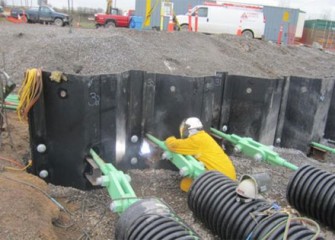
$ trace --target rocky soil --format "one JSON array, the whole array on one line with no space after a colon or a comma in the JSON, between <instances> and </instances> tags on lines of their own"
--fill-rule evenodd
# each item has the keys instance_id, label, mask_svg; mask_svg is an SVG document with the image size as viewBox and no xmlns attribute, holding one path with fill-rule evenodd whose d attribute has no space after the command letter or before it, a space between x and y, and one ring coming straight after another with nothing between
<instances>
[{"instance_id":1,"label":"rocky soil","mask_svg":"<svg viewBox=\"0 0 335 240\"><path fill-rule=\"evenodd\" d=\"M152 72L194 76L211 75L218 71L226 71L233 74L270 78L275 78L291 75L322 78L335 77L335 55L331 52L299 45L291 46L281 46L259 40L249 40L234 36L224 35L207 35L184 32L169 33L152 31L142 32L125 29L100 30L92 29L74 29L70 34L68 28L57 28L52 26L34 25L16 25L0 21L0 69L4 69L17 84L21 83L26 68L41 67L46 70L59 70L67 73L92 74L113 73L136 69ZM48 184L36 177L21 171L11 170L7 167L19 168L8 159L15 159L23 165L30 159L28 123L20 122L14 112L7 112L5 129L0 136L0 239L114 239L114 226L119 216L107 209L111 201L105 189L85 191ZM157 197L169 204L180 217L187 223L204 239L218 239L195 218L187 206L187 195L179 190L180 177L177 172L160 169L146 169L127 172L132 178L132 185L138 197ZM285 195L288 181L293 171L280 167L276 167L256 162L241 155L232 154L231 156L239 176L248 173L268 172L272 178L272 188L263 196L269 201L276 202L284 208L288 207ZM334 172L335 157L329 154L324 162L320 162L307 157L303 153L293 149L279 149L275 149L283 158L297 165L310 164ZM335 233L321 224L321 233L327 240L335 239ZM52 199L61 204L63 209L59 208Z\"/></svg>"},{"instance_id":2,"label":"rocky soil","mask_svg":"<svg viewBox=\"0 0 335 240\"><path fill-rule=\"evenodd\" d=\"M138 69L158 73L166 73L180 75L198 76L211 75L218 71L234 74L271 78L293 75L307 77L334 77L335 55L331 52L297 45L293 46L279 46L274 43L251 39L249 40L230 35L208 35L185 32L176 32L172 33L153 31L140 31L125 29L73 29L72 33L69 33L69 28L57 28L53 26L33 25L15 25L0 21L0 52L2 56L0 64L16 82L20 82L26 68L41 67L46 70L59 70L68 73L93 74L112 73Z\"/></svg>"}]
</instances>

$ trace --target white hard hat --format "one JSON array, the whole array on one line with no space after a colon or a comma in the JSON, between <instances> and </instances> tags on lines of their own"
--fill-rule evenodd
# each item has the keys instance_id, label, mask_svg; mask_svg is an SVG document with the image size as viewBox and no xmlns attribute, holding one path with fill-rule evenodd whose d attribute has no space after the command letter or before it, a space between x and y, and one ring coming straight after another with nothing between
<instances>
[{"instance_id":1,"label":"white hard hat","mask_svg":"<svg viewBox=\"0 0 335 240\"><path fill-rule=\"evenodd\" d=\"M200 119L195 117L191 117L182 121L182 122L179 129L180 130L180 134L181 138L185 138L190 136L193 132L193 134L198 131L203 129L203 125L200 120Z\"/></svg>"},{"instance_id":2,"label":"white hard hat","mask_svg":"<svg viewBox=\"0 0 335 240\"><path fill-rule=\"evenodd\" d=\"M251 201L257 197L258 192L257 187L257 183L251 178L245 178L247 179L242 179L236 189L236 191L237 195L241 198L246 202L247 202Z\"/></svg>"}]
</instances>

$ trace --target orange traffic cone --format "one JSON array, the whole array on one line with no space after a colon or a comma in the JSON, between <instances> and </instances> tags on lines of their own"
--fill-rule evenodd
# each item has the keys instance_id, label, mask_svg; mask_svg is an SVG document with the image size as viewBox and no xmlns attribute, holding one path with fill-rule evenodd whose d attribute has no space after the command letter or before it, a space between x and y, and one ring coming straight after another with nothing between
<instances>
[{"instance_id":1,"label":"orange traffic cone","mask_svg":"<svg viewBox=\"0 0 335 240\"><path fill-rule=\"evenodd\" d=\"M280 29L278 35L277 44L280 45L282 41L283 27L281 24Z\"/></svg>"},{"instance_id":2,"label":"orange traffic cone","mask_svg":"<svg viewBox=\"0 0 335 240\"><path fill-rule=\"evenodd\" d=\"M168 32L173 32L174 30L174 24L171 17L170 17L168 25Z\"/></svg>"},{"instance_id":3,"label":"orange traffic cone","mask_svg":"<svg viewBox=\"0 0 335 240\"><path fill-rule=\"evenodd\" d=\"M241 27L242 23L242 21L241 19L236 33L237 36L241 36L242 34L242 25Z\"/></svg>"},{"instance_id":4,"label":"orange traffic cone","mask_svg":"<svg viewBox=\"0 0 335 240\"><path fill-rule=\"evenodd\" d=\"M239 27L238 27L236 35L239 36L243 35L242 34L242 28L240 24Z\"/></svg>"}]
</instances>

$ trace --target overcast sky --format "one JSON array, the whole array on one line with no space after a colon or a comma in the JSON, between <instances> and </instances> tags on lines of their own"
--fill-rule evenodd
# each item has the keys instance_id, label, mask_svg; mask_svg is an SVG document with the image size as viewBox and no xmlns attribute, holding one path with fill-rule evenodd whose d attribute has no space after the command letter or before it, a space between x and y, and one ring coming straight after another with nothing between
<instances>
[{"instance_id":1,"label":"overcast sky","mask_svg":"<svg viewBox=\"0 0 335 240\"><path fill-rule=\"evenodd\" d=\"M259 4L274 6L283 6L293 8L298 8L306 12L306 19L310 18L314 19L316 18L320 18L325 15L330 16L332 20L335 20L335 0L230 0L230 2L239 2ZM74 2L74 8L80 7L97 8L106 9L106 0L69 0ZM135 0L113 0L113 5L124 10L133 9L135 8ZM48 3L56 7L62 8L67 6L68 0L48 0ZM6 0L7 4L11 4L13 3L16 5L24 4L26 2L33 3L36 7L37 3L37 0Z\"/></svg>"}]
</instances>

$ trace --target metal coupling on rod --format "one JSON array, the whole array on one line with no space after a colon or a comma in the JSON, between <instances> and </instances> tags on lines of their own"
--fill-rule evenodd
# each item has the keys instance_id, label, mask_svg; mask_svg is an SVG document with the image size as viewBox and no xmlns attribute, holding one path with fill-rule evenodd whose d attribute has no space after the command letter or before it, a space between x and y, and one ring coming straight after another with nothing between
<instances>
[{"instance_id":1,"label":"metal coupling on rod","mask_svg":"<svg viewBox=\"0 0 335 240\"><path fill-rule=\"evenodd\" d=\"M179 174L183 177L187 176L189 171L188 172L188 168L186 167L182 167L179 172Z\"/></svg>"},{"instance_id":2,"label":"metal coupling on rod","mask_svg":"<svg viewBox=\"0 0 335 240\"><path fill-rule=\"evenodd\" d=\"M234 146L234 152L236 153L240 153L242 150L242 146L238 144Z\"/></svg>"},{"instance_id":3,"label":"metal coupling on rod","mask_svg":"<svg viewBox=\"0 0 335 240\"><path fill-rule=\"evenodd\" d=\"M110 181L110 180L108 176L101 176L97 178L96 181L97 184L103 186L108 186L108 185Z\"/></svg>"},{"instance_id":4,"label":"metal coupling on rod","mask_svg":"<svg viewBox=\"0 0 335 240\"><path fill-rule=\"evenodd\" d=\"M259 162L263 161L264 159L262 155L263 154L257 153L254 155L254 159Z\"/></svg>"}]
</instances>

